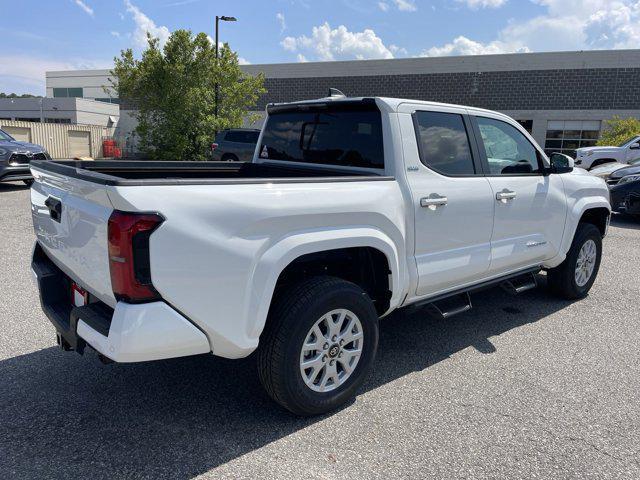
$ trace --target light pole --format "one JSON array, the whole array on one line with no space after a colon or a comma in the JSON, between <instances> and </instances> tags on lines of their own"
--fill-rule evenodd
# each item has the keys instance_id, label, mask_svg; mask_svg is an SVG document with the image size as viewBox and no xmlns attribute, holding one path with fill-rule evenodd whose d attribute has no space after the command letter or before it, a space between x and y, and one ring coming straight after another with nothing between
<instances>
[{"instance_id":1,"label":"light pole","mask_svg":"<svg viewBox=\"0 0 640 480\"><path fill-rule=\"evenodd\" d=\"M218 29L219 21L228 21L233 22L237 21L236 17L228 16L215 16L215 48L216 68L218 65L219 54L218 37ZM214 112L217 120L218 114L219 90L219 85L216 81L215 88L215 108Z\"/></svg>"}]
</instances>

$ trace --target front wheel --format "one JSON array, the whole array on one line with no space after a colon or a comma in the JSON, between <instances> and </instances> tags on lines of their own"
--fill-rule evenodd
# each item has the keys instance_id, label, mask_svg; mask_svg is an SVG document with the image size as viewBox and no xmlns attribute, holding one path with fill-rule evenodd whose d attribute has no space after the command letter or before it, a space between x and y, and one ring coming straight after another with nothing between
<instances>
[{"instance_id":1,"label":"front wheel","mask_svg":"<svg viewBox=\"0 0 640 480\"><path fill-rule=\"evenodd\" d=\"M366 293L355 284L334 277L317 277L304 282L279 295L271 309L259 349L258 358L259 377L267 392L277 402L296 415L315 415L331 411L351 399L371 369L376 355L378 340L378 317L372 302Z\"/></svg>"},{"instance_id":2,"label":"front wheel","mask_svg":"<svg viewBox=\"0 0 640 480\"><path fill-rule=\"evenodd\" d=\"M548 284L552 293L569 300L579 299L585 297L591 288L596 278L600 264L602 252L602 237L598 228L592 224L582 223L579 224L570 249L564 262L559 266L548 271Z\"/></svg>"}]
</instances>

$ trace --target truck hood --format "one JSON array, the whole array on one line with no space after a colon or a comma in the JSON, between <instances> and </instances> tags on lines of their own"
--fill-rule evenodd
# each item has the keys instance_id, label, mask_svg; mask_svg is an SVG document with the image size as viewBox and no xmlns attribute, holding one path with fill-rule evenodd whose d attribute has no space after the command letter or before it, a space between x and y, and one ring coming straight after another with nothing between
<instances>
[{"instance_id":1,"label":"truck hood","mask_svg":"<svg viewBox=\"0 0 640 480\"><path fill-rule=\"evenodd\" d=\"M600 153L609 152L615 152L619 151L619 148L614 146L599 146L594 147L585 147L579 148L575 151L579 154L585 154L588 152L596 152Z\"/></svg>"},{"instance_id":2,"label":"truck hood","mask_svg":"<svg viewBox=\"0 0 640 480\"><path fill-rule=\"evenodd\" d=\"M636 165L634 166L630 166L618 169L612 173L611 174L609 178L612 179L619 179L625 176L635 174L640 174L640 165Z\"/></svg>"},{"instance_id":3,"label":"truck hood","mask_svg":"<svg viewBox=\"0 0 640 480\"><path fill-rule=\"evenodd\" d=\"M4 140L0 140L0 148L8 151L14 153L24 153L28 152L35 153L39 153L45 151L43 147L39 145L26 142Z\"/></svg>"}]
</instances>

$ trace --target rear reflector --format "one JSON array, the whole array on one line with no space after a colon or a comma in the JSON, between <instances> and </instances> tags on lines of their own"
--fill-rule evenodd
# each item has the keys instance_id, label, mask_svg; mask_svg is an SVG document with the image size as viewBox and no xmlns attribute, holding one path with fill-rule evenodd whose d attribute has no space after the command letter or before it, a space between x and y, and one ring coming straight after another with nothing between
<instances>
[{"instance_id":1,"label":"rear reflector","mask_svg":"<svg viewBox=\"0 0 640 480\"><path fill-rule=\"evenodd\" d=\"M211 146L211 150L213 151L217 149L218 148L218 144L216 143L212 143Z\"/></svg>"},{"instance_id":2,"label":"rear reflector","mask_svg":"<svg viewBox=\"0 0 640 480\"><path fill-rule=\"evenodd\" d=\"M117 300L132 303L137 303L159 299L159 295L152 285L151 278L149 252L149 239L151 234L164 220L160 215L153 213L133 213L114 211L111 215L108 222L108 245L110 272L113 292Z\"/></svg>"}]
</instances>

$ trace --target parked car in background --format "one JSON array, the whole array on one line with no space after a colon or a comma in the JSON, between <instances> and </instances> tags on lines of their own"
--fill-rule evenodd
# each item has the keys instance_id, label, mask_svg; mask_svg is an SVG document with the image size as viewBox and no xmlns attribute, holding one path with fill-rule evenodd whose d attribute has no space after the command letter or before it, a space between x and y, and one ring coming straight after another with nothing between
<instances>
[{"instance_id":1,"label":"parked car in background","mask_svg":"<svg viewBox=\"0 0 640 480\"><path fill-rule=\"evenodd\" d=\"M601 165L591 169L589 173L593 175L603 179L606 181L610 176L614 172L620 169L628 167L631 165L640 165L640 157L639 159L633 160L628 164L617 162L609 163Z\"/></svg>"},{"instance_id":2,"label":"parked car in background","mask_svg":"<svg viewBox=\"0 0 640 480\"><path fill-rule=\"evenodd\" d=\"M81 352L88 344L110 362L137 362L208 353L231 359L245 357L256 351L260 379L272 398L296 414L318 414L334 409L353 397L373 366L378 344L378 319L405 305L424 305L443 319L472 309L469 293L499 284L515 295L536 287L535 273L545 269L551 293L573 300L585 297L596 279L610 213L609 194L605 182L573 167L573 159L558 154L548 157L519 123L504 114L476 108L400 99L332 97L319 100L269 106L260 144L252 161L233 164L188 162L36 162L32 166L35 182L31 190L32 214L36 237L32 267L39 286L43 310L55 326L60 347Z\"/></svg>"},{"instance_id":3,"label":"parked car in background","mask_svg":"<svg viewBox=\"0 0 640 480\"><path fill-rule=\"evenodd\" d=\"M625 213L635 215L640 215L640 162L637 162L634 166L630 166L616 170L609 177L607 181L610 191L610 201L613 211L620 213Z\"/></svg>"},{"instance_id":4,"label":"parked car in background","mask_svg":"<svg viewBox=\"0 0 640 480\"><path fill-rule=\"evenodd\" d=\"M2 130L0 130L0 182L13 181L22 181L29 186L33 181L29 166L31 160L46 160L51 159L45 148L39 145L18 141Z\"/></svg>"},{"instance_id":5,"label":"parked car in background","mask_svg":"<svg viewBox=\"0 0 640 480\"><path fill-rule=\"evenodd\" d=\"M251 161L253 157L256 145L260 134L260 130L254 129L227 129L217 133L215 142L212 145L212 161Z\"/></svg>"},{"instance_id":6,"label":"parked car in background","mask_svg":"<svg viewBox=\"0 0 640 480\"><path fill-rule=\"evenodd\" d=\"M617 146L601 146L578 148L576 151L576 156L575 165L585 169L589 170L603 164L617 162L625 164L630 164L633 160L640 159L640 134L628 139Z\"/></svg>"}]
</instances>

